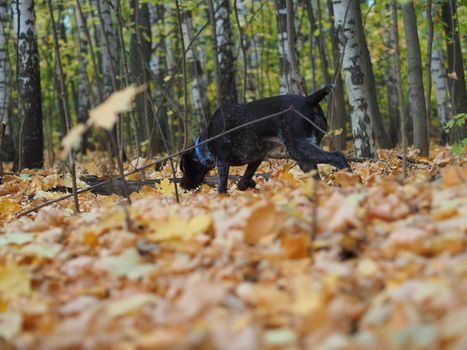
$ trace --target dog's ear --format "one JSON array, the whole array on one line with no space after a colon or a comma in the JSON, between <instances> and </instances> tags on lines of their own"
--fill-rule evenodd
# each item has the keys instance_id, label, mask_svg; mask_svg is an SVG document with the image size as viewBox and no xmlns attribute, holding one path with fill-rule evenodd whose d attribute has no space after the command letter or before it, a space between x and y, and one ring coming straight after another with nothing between
<instances>
[{"instance_id":1,"label":"dog's ear","mask_svg":"<svg viewBox=\"0 0 467 350\"><path fill-rule=\"evenodd\" d=\"M320 103L335 87L335 85L334 84L330 84L315 92L311 95L307 97L306 98L308 103L315 105Z\"/></svg>"}]
</instances>

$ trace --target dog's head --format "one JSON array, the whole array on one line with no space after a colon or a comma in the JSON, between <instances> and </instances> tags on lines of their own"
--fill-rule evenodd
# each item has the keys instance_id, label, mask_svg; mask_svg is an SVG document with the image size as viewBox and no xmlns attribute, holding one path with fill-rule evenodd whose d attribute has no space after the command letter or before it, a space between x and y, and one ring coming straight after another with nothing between
<instances>
[{"instance_id":1,"label":"dog's head","mask_svg":"<svg viewBox=\"0 0 467 350\"><path fill-rule=\"evenodd\" d=\"M335 84L330 84L315 92L311 95L306 98L309 106L311 107L312 111L311 115L314 123L318 125L322 130L326 131L328 130L328 126L326 118L324 112L320 106L320 102L335 88ZM323 132L315 128L314 133L319 145L321 140L324 136Z\"/></svg>"},{"instance_id":2,"label":"dog's head","mask_svg":"<svg viewBox=\"0 0 467 350\"><path fill-rule=\"evenodd\" d=\"M196 155L194 149L185 153L181 157L180 164L180 168L183 173L183 175L180 183L181 187L187 190L192 190L196 188L201 185L205 176L211 168L206 167L201 163Z\"/></svg>"}]
</instances>

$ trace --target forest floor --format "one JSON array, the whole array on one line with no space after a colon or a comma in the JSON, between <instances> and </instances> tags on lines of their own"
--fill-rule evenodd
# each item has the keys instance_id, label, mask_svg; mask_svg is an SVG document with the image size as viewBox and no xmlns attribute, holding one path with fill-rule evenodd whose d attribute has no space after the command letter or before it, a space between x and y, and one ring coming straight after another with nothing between
<instances>
[{"instance_id":1,"label":"forest floor","mask_svg":"<svg viewBox=\"0 0 467 350\"><path fill-rule=\"evenodd\" d=\"M258 172L271 173L269 181L258 178L258 189L240 193L232 183L228 195L219 195L216 190L203 185L199 191L180 193L181 204L176 203L168 165L160 171L147 170L147 177L167 179L155 186L147 186L131 195L132 205L127 208L125 198L84 193L79 196L82 213L73 216L73 200L68 199L18 219L15 214L49 199L64 195L50 189L71 183L50 170L45 177L27 175L5 177L0 189L0 349L58 350L63 349L355 349L467 349L467 172L464 158L457 158L445 147L432 147L430 159L420 158L415 150L409 153L408 179L401 181L402 162L398 152L380 151L380 162L351 163L355 174L334 171L328 166L319 167L324 181L316 183L292 162L280 161L264 162ZM78 172L102 175L108 162L91 155L79 164ZM126 164L127 170L135 166L134 162Z\"/></svg>"}]
</instances>

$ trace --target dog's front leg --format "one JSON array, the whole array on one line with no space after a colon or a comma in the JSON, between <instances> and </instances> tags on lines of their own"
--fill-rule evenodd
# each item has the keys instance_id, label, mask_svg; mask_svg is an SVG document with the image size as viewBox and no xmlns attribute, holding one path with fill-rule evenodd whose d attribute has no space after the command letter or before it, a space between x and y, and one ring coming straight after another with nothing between
<instances>
[{"instance_id":1,"label":"dog's front leg","mask_svg":"<svg viewBox=\"0 0 467 350\"><path fill-rule=\"evenodd\" d=\"M220 161L216 161L216 165L218 172L218 192L221 193L226 193L227 191L228 180L229 170L229 164L226 162Z\"/></svg>"},{"instance_id":2,"label":"dog's front leg","mask_svg":"<svg viewBox=\"0 0 467 350\"><path fill-rule=\"evenodd\" d=\"M256 184L256 183L252 178L255 172L258 168L262 162L262 158L261 160L248 164L247 168L244 174L238 183L238 188L241 192L249 188L255 188Z\"/></svg>"}]
</instances>

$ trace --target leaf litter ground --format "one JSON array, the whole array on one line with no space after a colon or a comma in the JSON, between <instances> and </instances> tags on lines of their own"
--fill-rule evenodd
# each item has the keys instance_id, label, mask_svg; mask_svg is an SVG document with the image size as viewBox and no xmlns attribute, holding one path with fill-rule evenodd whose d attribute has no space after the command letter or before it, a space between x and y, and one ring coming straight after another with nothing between
<instances>
[{"instance_id":1,"label":"leaf litter ground","mask_svg":"<svg viewBox=\"0 0 467 350\"><path fill-rule=\"evenodd\" d=\"M63 194L51 191L54 187L67 185L70 180L51 171L42 177L28 175L6 176L0 190L0 349L318 349L467 349L467 258L466 247L467 219L467 195L465 159L454 157L448 149L437 147L429 159L420 158L414 150L409 155L409 178L401 182L401 162L397 154L381 150L379 162L352 163L354 174L335 172L329 167L319 168L325 180L316 184L290 161L265 162L259 171L272 173L268 182L258 177L258 190L239 192L232 183L229 195L221 195L205 185L197 192L181 193L181 204L175 203L169 167L146 173L147 178L165 178L161 183L132 194L133 205L128 208L121 197L84 193L79 196L83 214L72 215L72 200L64 201L17 220L15 213ZM77 168L80 173L106 174L109 162L96 162L90 157ZM140 159L126 165L128 170L146 162Z\"/></svg>"}]
</instances>

